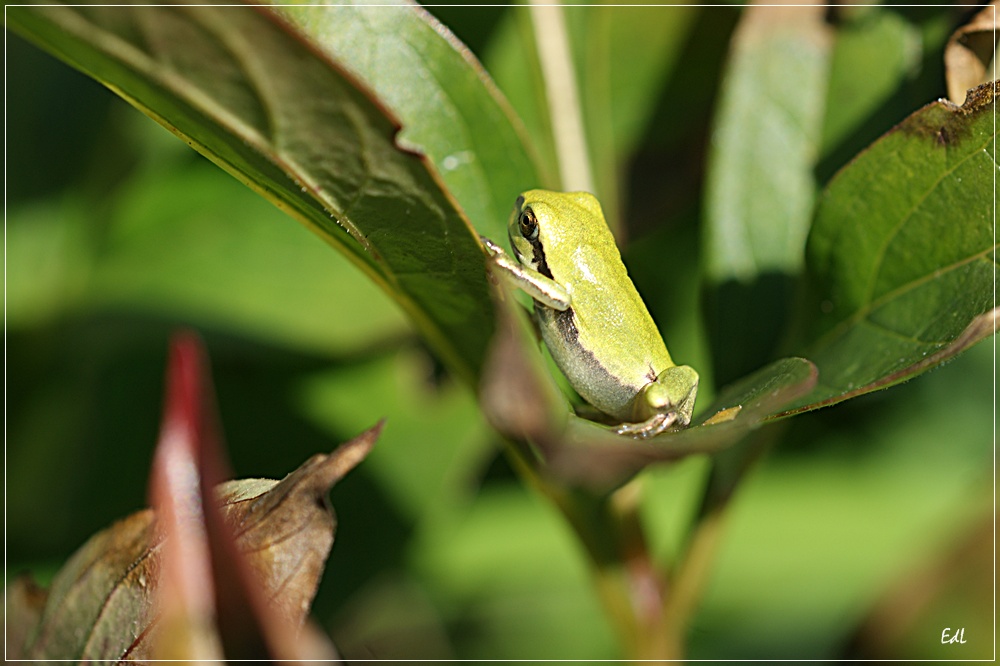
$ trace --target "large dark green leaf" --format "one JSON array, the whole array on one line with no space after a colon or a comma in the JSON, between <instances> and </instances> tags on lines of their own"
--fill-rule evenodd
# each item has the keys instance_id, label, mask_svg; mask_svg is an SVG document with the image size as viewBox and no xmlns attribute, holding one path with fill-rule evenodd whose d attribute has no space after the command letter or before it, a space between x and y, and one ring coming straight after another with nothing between
<instances>
[{"instance_id":1,"label":"large dark green leaf","mask_svg":"<svg viewBox=\"0 0 1000 666\"><path fill-rule=\"evenodd\" d=\"M8 12L9 25L33 41L100 81L182 137L188 143L347 254L401 304L434 348L458 374L470 379L475 376L492 326L481 252L465 218L426 157L401 148L394 140L400 124L353 75L268 10L241 6L180 6L81 7L73 6L19 7ZM427 22L425 14L408 10L400 14L409 22Z\"/></svg>"},{"instance_id":2,"label":"large dark green leaf","mask_svg":"<svg viewBox=\"0 0 1000 666\"><path fill-rule=\"evenodd\" d=\"M808 245L810 292L803 314L807 323L803 354L815 362L820 371L818 388L799 405L806 408L835 402L909 379L993 333L994 294L998 279L994 231L996 162L995 83L978 88L962 108L941 100L919 110L857 158L836 177L822 197Z\"/></svg>"},{"instance_id":3,"label":"large dark green leaf","mask_svg":"<svg viewBox=\"0 0 1000 666\"><path fill-rule=\"evenodd\" d=\"M397 140L399 144L428 156L450 192L479 231L497 238L505 233L506 221L517 194L540 184L536 168L525 149L526 142L510 108L480 64L455 37L417 5L394 6L338 3L292 3L286 0L275 0L272 4L335 61L341 64L366 85L403 125Z\"/></svg>"}]
</instances>

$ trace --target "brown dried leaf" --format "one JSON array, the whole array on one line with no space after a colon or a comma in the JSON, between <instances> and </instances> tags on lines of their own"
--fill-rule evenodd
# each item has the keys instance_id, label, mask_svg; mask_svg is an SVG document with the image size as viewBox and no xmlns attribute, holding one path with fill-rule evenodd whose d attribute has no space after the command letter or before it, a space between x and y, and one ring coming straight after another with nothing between
<instances>
[{"instance_id":1,"label":"brown dried leaf","mask_svg":"<svg viewBox=\"0 0 1000 666\"><path fill-rule=\"evenodd\" d=\"M7 616L5 631L5 641L8 659L21 659L25 657L23 650L27 640L37 630L48 594L46 590L37 585L29 575L21 574L6 588Z\"/></svg>"},{"instance_id":2,"label":"brown dried leaf","mask_svg":"<svg viewBox=\"0 0 1000 666\"><path fill-rule=\"evenodd\" d=\"M364 458L377 437L381 423L330 455L316 456L283 481L253 480L217 484L226 466L220 438L216 432L206 360L199 340L191 335L178 335L172 343L164 424L153 468L152 498L164 538L162 577L159 587L156 627L143 634L127 655L129 659L228 660L249 659L336 659L332 643L304 623L332 544L335 522L325 496L335 482Z\"/></svg>"},{"instance_id":3,"label":"brown dried leaf","mask_svg":"<svg viewBox=\"0 0 1000 666\"><path fill-rule=\"evenodd\" d=\"M213 660L249 658L328 659L337 657L330 642L305 621L333 541L335 521L326 496L332 486L367 455L379 434L381 423L327 455L316 455L282 481L251 479L206 486L224 468L223 455L214 432L205 358L198 338L185 333L172 341L164 422L154 464L152 490L155 509L138 512L91 537L56 575L47 594L24 577L9 588L8 657L18 659L79 659L144 661L154 658Z\"/></svg>"},{"instance_id":4,"label":"brown dried leaf","mask_svg":"<svg viewBox=\"0 0 1000 666\"><path fill-rule=\"evenodd\" d=\"M162 568L163 541L152 510L141 511L92 536L58 572L47 592L36 586L28 577L20 578L8 590L10 610L7 638L10 658L118 660L126 656L139 660L150 658L151 639L163 633L152 607ZM226 523L234 528L236 545L258 577L266 597L290 623L300 627L305 620L333 542L335 521L325 497L331 486L365 456L378 436L379 425L327 455L316 455L283 480L252 479L224 482L217 489Z\"/></svg>"},{"instance_id":5,"label":"brown dried leaf","mask_svg":"<svg viewBox=\"0 0 1000 666\"><path fill-rule=\"evenodd\" d=\"M21 658L34 659L52 658L114 660L124 655L152 620L152 596L155 591L159 562L159 543L151 510L144 510L117 522L89 539L67 562L53 579L38 624L18 651L14 645L11 650Z\"/></svg>"},{"instance_id":6,"label":"brown dried leaf","mask_svg":"<svg viewBox=\"0 0 1000 666\"><path fill-rule=\"evenodd\" d=\"M944 57L949 100L956 104L963 105L968 91L992 80L993 72L988 69L991 63L996 59L998 43L997 36L997 4L995 0L980 11L965 25L957 29L950 38L946 47Z\"/></svg>"},{"instance_id":7,"label":"brown dried leaf","mask_svg":"<svg viewBox=\"0 0 1000 666\"><path fill-rule=\"evenodd\" d=\"M263 582L268 601L291 623L299 626L304 622L335 536L335 519L326 497L332 486L368 454L378 435L381 424L328 454L315 456L279 482L260 480L252 490L255 479L225 483L218 489L226 522L232 527L236 544ZM258 492L266 482L273 486L265 492Z\"/></svg>"},{"instance_id":8,"label":"brown dried leaf","mask_svg":"<svg viewBox=\"0 0 1000 666\"><path fill-rule=\"evenodd\" d=\"M168 634L161 625L138 652L129 655L136 658L213 658L211 653L177 655L178 648L199 647L198 639L214 638L227 659L336 659L336 653L330 641L307 624L307 616L334 539L335 520L326 496L332 486L367 455L381 430L381 423L328 455L316 455L280 482L267 479L248 479L221 483L214 492L218 510L209 509L204 516L204 548L190 550L201 553L206 562L181 561L169 564L193 569L203 566L211 571L209 595L215 618L205 618L197 606L191 616L180 615ZM185 608L174 592L161 586L160 606L165 610L171 606Z\"/></svg>"}]
</instances>

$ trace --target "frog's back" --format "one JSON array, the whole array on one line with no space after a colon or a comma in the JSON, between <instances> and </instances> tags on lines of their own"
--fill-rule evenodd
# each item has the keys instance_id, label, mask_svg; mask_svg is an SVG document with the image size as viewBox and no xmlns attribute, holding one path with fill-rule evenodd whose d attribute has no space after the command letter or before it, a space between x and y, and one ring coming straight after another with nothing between
<instances>
[{"instance_id":1,"label":"frog's back","mask_svg":"<svg viewBox=\"0 0 1000 666\"><path fill-rule=\"evenodd\" d=\"M637 392L664 370L673 365L662 338L629 276L596 199L587 193L574 193L552 204L559 219L569 221L542 241L546 251L546 263L554 280L567 287L571 297L571 308L564 313L536 307L546 344L570 381L586 400L606 413L625 419L631 418L632 404Z\"/></svg>"}]
</instances>

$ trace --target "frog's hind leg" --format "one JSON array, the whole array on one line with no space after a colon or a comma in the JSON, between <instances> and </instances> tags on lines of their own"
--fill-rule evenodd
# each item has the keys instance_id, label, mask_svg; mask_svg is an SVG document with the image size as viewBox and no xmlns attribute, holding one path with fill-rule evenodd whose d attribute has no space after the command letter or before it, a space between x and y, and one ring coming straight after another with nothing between
<instances>
[{"instance_id":1,"label":"frog's hind leg","mask_svg":"<svg viewBox=\"0 0 1000 666\"><path fill-rule=\"evenodd\" d=\"M698 382L698 375L688 366L674 366L664 371L656 381L652 381L644 386L635 399L635 417L638 422L623 424L616 429L619 434L642 438L653 437L671 428L683 428L690 424Z\"/></svg>"}]
</instances>

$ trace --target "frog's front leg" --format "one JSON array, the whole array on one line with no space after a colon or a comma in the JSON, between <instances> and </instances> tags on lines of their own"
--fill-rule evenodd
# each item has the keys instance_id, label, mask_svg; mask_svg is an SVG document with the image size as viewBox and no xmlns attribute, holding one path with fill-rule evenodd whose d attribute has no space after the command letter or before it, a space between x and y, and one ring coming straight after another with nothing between
<instances>
[{"instance_id":1,"label":"frog's front leg","mask_svg":"<svg viewBox=\"0 0 1000 666\"><path fill-rule=\"evenodd\" d=\"M523 266L511 257L499 246L488 238L481 236L481 240L503 277L511 284L527 293L530 297L548 307L561 311L567 310L571 304L571 297L564 287L550 278L530 268Z\"/></svg>"}]
</instances>

